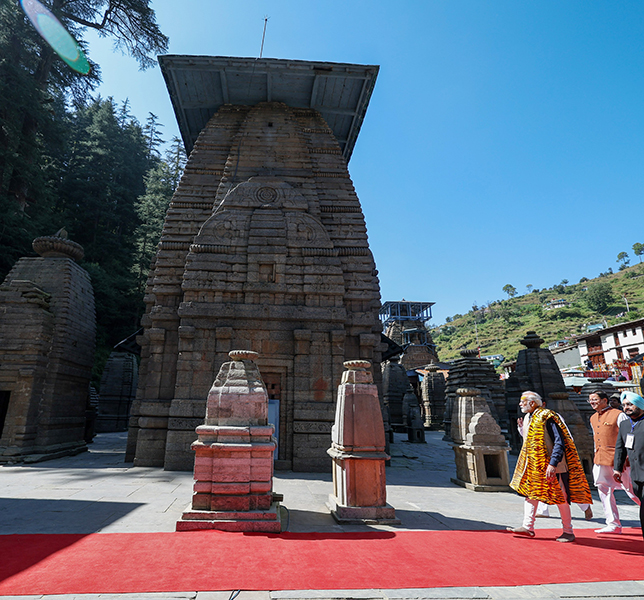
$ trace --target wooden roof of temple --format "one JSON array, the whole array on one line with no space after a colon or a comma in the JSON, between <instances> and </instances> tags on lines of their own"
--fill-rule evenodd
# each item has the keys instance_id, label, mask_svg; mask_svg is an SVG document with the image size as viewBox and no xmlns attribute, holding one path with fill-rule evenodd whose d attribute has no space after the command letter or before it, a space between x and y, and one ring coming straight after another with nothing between
<instances>
[{"instance_id":1,"label":"wooden roof of temple","mask_svg":"<svg viewBox=\"0 0 644 600\"><path fill-rule=\"evenodd\" d=\"M186 152L190 153L197 137L213 114L224 104L252 106L262 102L282 102L293 108L313 109L321 113L340 145L344 158L349 161L360 130L379 70L378 66L313 61L176 55L164 55L158 57L179 125Z\"/></svg>"}]
</instances>

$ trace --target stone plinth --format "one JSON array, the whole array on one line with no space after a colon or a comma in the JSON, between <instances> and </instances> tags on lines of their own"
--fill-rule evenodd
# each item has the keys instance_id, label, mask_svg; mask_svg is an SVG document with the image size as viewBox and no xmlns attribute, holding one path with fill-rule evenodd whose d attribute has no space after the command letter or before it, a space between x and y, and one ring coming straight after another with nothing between
<instances>
[{"instance_id":1,"label":"stone plinth","mask_svg":"<svg viewBox=\"0 0 644 600\"><path fill-rule=\"evenodd\" d=\"M67 234L61 230L57 235L35 239L32 247L43 256L21 258L14 266L0 287L0 463L33 462L86 451L86 421L95 339L95 312L93 290L88 273L74 262L82 257L82 247L64 238Z\"/></svg>"},{"instance_id":2,"label":"stone plinth","mask_svg":"<svg viewBox=\"0 0 644 600\"><path fill-rule=\"evenodd\" d=\"M369 362L356 360L343 363L348 370L344 372L338 391L335 423L332 429L332 444L328 452L333 462L333 474L334 492L329 498L330 507L333 517L339 522L363 522L398 523L394 510L386 501L385 461L389 458L385 451L385 436L377 389L373 382Z\"/></svg>"},{"instance_id":3,"label":"stone plinth","mask_svg":"<svg viewBox=\"0 0 644 600\"><path fill-rule=\"evenodd\" d=\"M233 361L223 364L207 398L205 424L195 428L199 439L191 445L195 455L194 478L194 492L191 506L177 523L177 531L212 529L228 531L252 531L279 532L281 528L278 506L272 493L273 455L276 445L273 437L274 427L268 424L268 395L254 359L258 356L255 352L232 351L228 354Z\"/></svg>"},{"instance_id":4,"label":"stone plinth","mask_svg":"<svg viewBox=\"0 0 644 600\"><path fill-rule=\"evenodd\" d=\"M468 431L462 444L453 444L456 465L457 477L451 479L454 483L475 491L487 492L498 491L509 491L509 477L508 452L509 448L499 426L489 412L483 411L475 413L469 424ZM459 392L473 390L459 390Z\"/></svg>"}]
</instances>

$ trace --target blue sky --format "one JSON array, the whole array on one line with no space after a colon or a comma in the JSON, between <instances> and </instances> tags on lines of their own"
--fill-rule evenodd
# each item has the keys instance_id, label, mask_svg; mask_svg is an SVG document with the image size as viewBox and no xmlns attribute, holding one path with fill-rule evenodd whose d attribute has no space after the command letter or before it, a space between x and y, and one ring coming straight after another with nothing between
<instances>
[{"instance_id":1,"label":"blue sky","mask_svg":"<svg viewBox=\"0 0 644 600\"><path fill-rule=\"evenodd\" d=\"M269 17L263 57L375 64L381 71L349 167L365 215L371 248L379 271L383 300L435 301L433 323L504 296L502 287L509 282L524 294L527 283L541 289L567 279L572 283L617 266L617 253L628 251L634 264L632 243L643 242L642 211L644 176L644 4L640 1L599 1L434 0L393 2L352 0L283 1L152 0L159 24L170 40L170 53L258 57L265 14ZM143 123L150 111L159 116L167 140L179 132L159 67L140 73L134 60L113 51L111 41L88 34L91 58L101 65L103 83L98 91L119 101L129 98L133 114Z\"/></svg>"}]
</instances>

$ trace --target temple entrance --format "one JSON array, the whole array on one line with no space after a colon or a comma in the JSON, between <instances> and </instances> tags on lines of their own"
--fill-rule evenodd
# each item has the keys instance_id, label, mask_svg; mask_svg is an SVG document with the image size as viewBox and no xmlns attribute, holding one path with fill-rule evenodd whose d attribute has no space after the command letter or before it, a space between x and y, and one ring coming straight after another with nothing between
<instances>
[{"instance_id":1,"label":"temple entrance","mask_svg":"<svg viewBox=\"0 0 644 600\"><path fill-rule=\"evenodd\" d=\"M263 373L262 378L267 390L269 402L268 422L275 427L274 437L276 438L277 444L274 456L274 461L280 457L280 412L281 390L281 375L278 373Z\"/></svg>"}]
</instances>

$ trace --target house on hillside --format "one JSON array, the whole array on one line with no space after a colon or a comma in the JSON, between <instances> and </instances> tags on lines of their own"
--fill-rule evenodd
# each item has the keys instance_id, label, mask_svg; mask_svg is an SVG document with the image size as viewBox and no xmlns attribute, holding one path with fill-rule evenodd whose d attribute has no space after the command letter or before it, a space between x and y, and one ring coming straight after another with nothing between
<instances>
[{"instance_id":1,"label":"house on hillside","mask_svg":"<svg viewBox=\"0 0 644 600\"><path fill-rule=\"evenodd\" d=\"M616 361L627 360L644 351L644 318L624 323L582 335L577 338L580 357L582 364L590 359L595 367L601 367L611 364Z\"/></svg>"},{"instance_id":2,"label":"house on hillside","mask_svg":"<svg viewBox=\"0 0 644 600\"><path fill-rule=\"evenodd\" d=\"M571 304L566 300L562 298L560 299L553 299L544 305L544 310L550 310L559 308L563 308Z\"/></svg>"}]
</instances>

